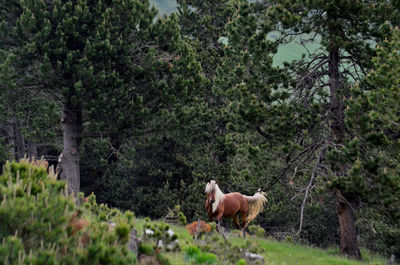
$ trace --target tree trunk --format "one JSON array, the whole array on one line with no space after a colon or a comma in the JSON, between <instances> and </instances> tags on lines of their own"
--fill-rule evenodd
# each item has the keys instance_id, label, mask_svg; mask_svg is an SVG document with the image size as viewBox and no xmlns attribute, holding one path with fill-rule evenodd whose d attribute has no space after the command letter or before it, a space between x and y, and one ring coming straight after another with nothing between
<instances>
[{"instance_id":1,"label":"tree trunk","mask_svg":"<svg viewBox=\"0 0 400 265\"><path fill-rule=\"evenodd\" d=\"M37 160L38 156L37 147L37 143L32 142L28 141L27 144L28 148L27 149L28 158L36 158Z\"/></svg>"},{"instance_id":2,"label":"tree trunk","mask_svg":"<svg viewBox=\"0 0 400 265\"><path fill-rule=\"evenodd\" d=\"M26 153L25 143L25 139L21 129L21 125L19 121L16 121L15 125L15 129L16 143L18 157L19 159L24 158L24 157Z\"/></svg>"},{"instance_id":3,"label":"tree trunk","mask_svg":"<svg viewBox=\"0 0 400 265\"><path fill-rule=\"evenodd\" d=\"M342 144L345 136L345 126L344 105L342 101L343 96L340 92L339 65L340 58L338 48L333 48L329 54L329 69L330 101L330 110L331 130L332 136L336 143ZM337 210L338 220L340 228L340 236L341 240L340 245L340 253L360 259L361 259L361 254L358 247L356 226L353 212L351 206L343 196L339 190L336 191ZM343 163L339 163L334 169L335 172L341 176L344 176L346 172L346 168Z\"/></svg>"},{"instance_id":4,"label":"tree trunk","mask_svg":"<svg viewBox=\"0 0 400 265\"><path fill-rule=\"evenodd\" d=\"M78 120L80 108L71 104L65 104L63 111L62 127L63 131L63 148L61 164L61 174L60 178L66 181L68 185L68 189L69 193L78 194L80 189L80 180L79 157L79 150L78 131L81 126L78 124Z\"/></svg>"},{"instance_id":5,"label":"tree trunk","mask_svg":"<svg viewBox=\"0 0 400 265\"><path fill-rule=\"evenodd\" d=\"M7 131L7 142L9 146L9 160L11 161L15 159L15 119L12 117L10 117L7 121L6 129Z\"/></svg>"},{"instance_id":6,"label":"tree trunk","mask_svg":"<svg viewBox=\"0 0 400 265\"><path fill-rule=\"evenodd\" d=\"M344 106L342 100L343 95L340 95L339 62L340 61L339 52L338 48L333 48L329 55L329 75L330 97L330 114L332 135L337 143L342 143L345 135L345 127Z\"/></svg>"},{"instance_id":7,"label":"tree trunk","mask_svg":"<svg viewBox=\"0 0 400 265\"><path fill-rule=\"evenodd\" d=\"M338 214L340 229L340 252L349 256L356 257L357 259L361 259L361 254L357 242L357 237L356 224L355 226L353 211L351 206L343 196L339 190L337 190L336 193L337 212Z\"/></svg>"}]
</instances>

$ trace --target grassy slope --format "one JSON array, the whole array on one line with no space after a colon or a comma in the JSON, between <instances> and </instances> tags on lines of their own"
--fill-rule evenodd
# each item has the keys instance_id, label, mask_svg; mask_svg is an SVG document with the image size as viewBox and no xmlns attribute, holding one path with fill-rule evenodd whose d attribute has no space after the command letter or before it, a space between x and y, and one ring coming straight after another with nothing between
<instances>
[{"instance_id":1,"label":"grassy slope","mask_svg":"<svg viewBox=\"0 0 400 265\"><path fill-rule=\"evenodd\" d=\"M308 265L312 264L325 265L344 265L379 264L383 265L387 263L383 258L376 256L365 250L362 251L364 260L361 262L349 259L346 258L337 254L338 250L334 248L326 250L285 242L279 242L274 240L252 236L247 240L251 241L253 246L256 246L263 251L259 253L264 257L266 264L271 265ZM178 236L182 250L193 242L193 239L183 226L175 225L171 225L171 227ZM164 254L172 264L184 264L184 252L173 252ZM227 239L234 245L241 246L245 245L245 239L237 236L231 236ZM136 228L141 236L143 229L144 219L136 219Z\"/></svg>"}]
</instances>

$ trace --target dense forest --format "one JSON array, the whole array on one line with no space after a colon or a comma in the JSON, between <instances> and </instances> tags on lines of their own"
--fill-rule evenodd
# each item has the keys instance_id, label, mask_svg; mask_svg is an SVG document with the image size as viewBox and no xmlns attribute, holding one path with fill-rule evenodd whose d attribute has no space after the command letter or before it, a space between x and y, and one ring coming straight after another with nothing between
<instances>
[{"instance_id":1,"label":"dense forest","mask_svg":"<svg viewBox=\"0 0 400 265\"><path fill-rule=\"evenodd\" d=\"M231 0L182 0L151 3L147 0L24 0L0 0L0 165L23 158L42 157L55 167L59 178L66 181L70 193L95 194L99 202L143 216L159 218L178 205L189 220L206 219L204 188L208 180L216 180L224 193L237 191L250 196L260 189L266 193L268 200L267 208L254 220L272 237L284 235L306 244L325 247L339 244L341 253L361 259L360 246L400 260L400 29L400 6L398 1L300 0ZM175 12L158 13L156 7L174 6Z\"/></svg>"}]
</instances>

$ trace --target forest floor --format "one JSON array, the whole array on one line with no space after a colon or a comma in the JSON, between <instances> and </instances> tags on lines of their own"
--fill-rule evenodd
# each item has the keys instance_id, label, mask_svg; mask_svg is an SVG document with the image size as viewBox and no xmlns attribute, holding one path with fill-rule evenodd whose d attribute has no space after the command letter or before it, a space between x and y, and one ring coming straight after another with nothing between
<instances>
[{"instance_id":1,"label":"forest floor","mask_svg":"<svg viewBox=\"0 0 400 265\"><path fill-rule=\"evenodd\" d=\"M250 235L245 239L237 233L233 233L227 234L227 238L225 241L219 233L213 232L208 236L208 241L203 237L195 242L193 238L183 225L170 225L171 229L177 234L180 246L180 250L176 251L161 251L162 255L167 258L170 264L208 264L206 263L189 263L185 256L185 250L188 246L193 245L201 246L201 244L210 244L210 239L215 241L224 242L226 244L214 245L210 246L208 252L216 254L219 264L233 264L227 261L228 252L234 249L247 249L251 252L251 249L256 249L258 254L264 257L265 264L270 265L337 265L359 265L363 264L378 265L386 265L388 260L380 256L376 255L365 249L361 249L363 261L359 261L346 258L345 256L339 255L339 251L337 247L323 249L285 241L278 241L272 238L260 237ZM136 218L135 226L139 235L143 235L143 227L145 223L145 219ZM155 224L159 224L162 222L153 220L149 222ZM226 250L217 249L216 245L225 249Z\"/></svg>"}]
</instances>

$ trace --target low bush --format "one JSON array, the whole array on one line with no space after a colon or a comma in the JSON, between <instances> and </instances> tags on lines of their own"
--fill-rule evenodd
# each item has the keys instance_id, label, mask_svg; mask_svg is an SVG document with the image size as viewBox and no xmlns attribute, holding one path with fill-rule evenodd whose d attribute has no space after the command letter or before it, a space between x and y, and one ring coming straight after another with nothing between
<instances>
[{"instance_id":1,"label":"low bush","mask_svg":"<svg viewBox=\"0 0 400 265\"><path fill-rule=\"evenodd\" d=\"M201 251L198 247L194 246L190 246L186 249L185 254L185 259L188 263L193 264L215 265L218 264L217 258L214 254L206 252Z\"/></svg>"},{"instance_id":2,"label":"low bush","mask_svg":"<svg viewBox=\"0 0 400 265\"><path fill-rule=\"evenodd\" d=\"M114 209L110 209L105 205L97 205L94 194L85 199L81 195L76 198L67 194L65 182L58 180L52 169L48 170L45 161L34 161L22 160L18 162L7 162L0 177L0 214L1 218L0 227L0 238L4 238L0 244L0 264L122 264L137 264L136 255L128 250L129 233L133 224L133 213L129 212L123 213ZM115 223L115 229L110 229L109 223ZM79 206L75 201L80 201Z\"/></svg>"},{"instance_id":3,"label":"low bush","mask_svg":"<svg viewBox=\"0 0 400 265\"><path fill-rule=\"evenodd\" d=\"M251 234L255 235L259 237L264 237L266 234L265 230L261 227L257 225L252 224L254 225L250 225L248 228Z\"/></svg>"}]
</instances>

